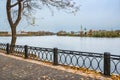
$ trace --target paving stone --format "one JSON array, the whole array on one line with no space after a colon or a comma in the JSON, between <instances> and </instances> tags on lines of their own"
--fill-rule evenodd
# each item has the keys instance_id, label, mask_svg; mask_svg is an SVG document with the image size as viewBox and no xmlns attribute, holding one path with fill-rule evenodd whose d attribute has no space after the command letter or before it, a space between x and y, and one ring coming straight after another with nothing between
<instances>
[{"instance_id":1,"label":"paving stone","mask_svg":"<svg viewBox=\"0 0 120 80\"><path fill-rule=\"evenodd\" d=\"M15 59L1 55L0 56L0 80L95 80L91 78L86 78L86 77L71 73L59 70L54 69L52 68L37 64L24 61Z\"/></svg>"}]
</instances>

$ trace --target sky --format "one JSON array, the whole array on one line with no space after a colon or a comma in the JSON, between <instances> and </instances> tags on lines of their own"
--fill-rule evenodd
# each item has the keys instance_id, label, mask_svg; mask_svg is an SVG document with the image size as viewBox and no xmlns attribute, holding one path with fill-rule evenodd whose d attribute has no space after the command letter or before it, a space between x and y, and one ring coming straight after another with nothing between
<instances>
[{"instance_id":1,"label":"sky","mask_svg":"<svg viewBox=\"0 0 120 80\"><path fill-rule=\"evenodd\" d=\"M82 24L83 28L87 28L87 30L92 29L98 29L113 30L120 29L120 0L77 0L77 4L80 5L80 9L76 14L76 15L68 13L66 13L62 11L54 10L54 16L50 11L50 10L45 7L42 10L36 11L34 15L33 15L35 18L35 24L34 26L28 25L30 24L25 23L25 19L21 21L17 28L17 31L21 30L28 31L42 31L40 30L56 32L61 30L68 31L79 31ZM6 13L6 0L2 0L0 3L0 11L1 9L0 18L0 31L10 31L10 27L7 20Z\"/></svg>"}]
</instances>

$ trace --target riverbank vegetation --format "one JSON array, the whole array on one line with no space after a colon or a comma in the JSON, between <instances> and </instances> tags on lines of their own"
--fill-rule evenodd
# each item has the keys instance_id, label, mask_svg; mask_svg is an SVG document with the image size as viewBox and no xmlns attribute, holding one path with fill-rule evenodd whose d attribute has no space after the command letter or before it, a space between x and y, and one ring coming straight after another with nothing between
<instances>
[{"instance_id":1,"label":"riverbank vegetation","mask_svg":"<svg viewBox=\"0 0 120 80\"><path fill-rule=\"evenodd\" d=\"M26 31L21 31L17 32L17 34L15 35L20 36L46 36L50 35L65 36L70 36L85 37L110 37L108 38L115 37L120 37L120 30L113 30L109 31L105 30L90 30L86 31L82 31L74 32L75 31L68 32L64 31L60 31L56 33L48 31L35 31L37 32L33 31L35 32L31 31L25 32ZM2 32L4 31L0 32L0 36L10 36L13 35L9 32Z\"/></svg>"},{"instance_id":2,"label":"riverbank vegetation","mask_svg":"<svg viewBox=\"0 0 120 80\"><path fill-rule=\"evenodd\" d=\"M120 37L120 30L116 30L112 31L114 30L109 31L105 30L90 30L86 31L82 31L76 32L70 31L72 32L61 31L57 32L57 35L60 36L74 36L87 37Z\"/></svg>"},{"instance_id":3,"label":"riverbank vegetation","mask_svg":"<svg viewBox=\"0 0 120 80\"><path fill-rule=\"evenodd\" d=\"M50 35L54 35L55 33L47 31L37 31L35 32L31 31L27 32L23 31L18 31L16 35L19 36L41 36ZM13 34L10 32L6 32L2 31L1 33L0 31L0 36L11 36Z\"/></svg>"}]
</instances>

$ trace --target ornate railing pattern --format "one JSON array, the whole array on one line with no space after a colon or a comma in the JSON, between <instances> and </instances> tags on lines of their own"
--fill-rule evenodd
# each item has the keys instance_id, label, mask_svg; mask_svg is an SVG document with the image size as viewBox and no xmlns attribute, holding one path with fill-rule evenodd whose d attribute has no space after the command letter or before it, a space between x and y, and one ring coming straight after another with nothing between
<instances>
[{"instance_id":1,"label":"ornate railing pattern","mask_svg":"<svg viewBox=\"0 0 120 80\"><path fill-rule=\"evenodd\" d=\"M58 54L59 58L58 56L59 60L58 58L59 62L58 60L59 64L66 65L68 65L73 66L86 68L99 71L102 72L103 72L103 66L100 65L103 65L103 54L97 53L83 52L76 51L64 50L58 50Z\"/></svg>"},{"instance_id":2,"label":"ornate railing pattern","mask_svg":"<svg viewBox=\"0 0 120 80\"><path fill-rule=\"evenodd\" d=\"M44 48L34 47L28 47L28 54L29 56L27 57L34 59L41 60L42 61L46 61L53 62L53 49L48 48Z\"/></svg>"},{"instance_id":3,"label":"ornate railing pattern","mask_svg":"<svg viewBox=\"0 0 120 80\"><path fill-rule=\"evenodd\" d=\"M0 49L2 50L6 50L7 44L0 43Z\"/></svg>"},{"instance_id":4,"label":"ornate railing pattern","mask_svg":"<svg viewBox=\"0 0 120 80\"><path fill-rule=\"evenodd\" d=\"M120 56L115 55L111 55L110 62L111 60L111 73L114 74L120 74Z\"/></svg>"},{"instance_id":5,"label":"ornate railing pattern","mask_svg":"<svg viewBox=\"0 0 120 80\"><path fill-rule=\"evenodd\" d=\"M120 56L118 55L112 55L109 53L103 53L105 54L99 53L85 52L77 51L63 50L55 48L54 49L48 48L33 47L25 45L26 46L16 45L14 47L13 45L14 51L14 53L11 53L19 56L24 56L26 58L31 58L37 60L51 62L55 65L64 65L78 67L87 68L89 69L98 71L104 74L105 75L110 76L111 74L115 74L120 75ZM0 43L0 48L1 50L5 50L8 55L10 50L10 45L8 44L4 44Z\"/></svg>"},{"instance_id":6,"label":"ornate railing pattern","mask_svg":"<svg viewBox=\"0 0 120 80\"><path fill-rule=\"evenodd\" d=\"M15 45L11 47L15 48L14 49L14 52L12 54L19 56L24 56L24 46L19 45Z\"/></svg>"}]
</instances>

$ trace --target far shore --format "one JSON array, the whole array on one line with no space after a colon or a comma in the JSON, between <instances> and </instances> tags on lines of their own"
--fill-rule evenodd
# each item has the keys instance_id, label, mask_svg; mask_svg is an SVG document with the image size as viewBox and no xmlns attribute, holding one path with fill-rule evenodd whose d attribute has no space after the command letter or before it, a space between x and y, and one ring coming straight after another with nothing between
<instances>
[{"instance_id":1,"label":"far shore","mask_svg":"<svg viewBox=\"0 0 120 80\"><path fill-rule=\"evenodd\" d=\"M54 36L52 35L60 36L73 37L87 37L100 38L120 38L120 36L101 36L103 37L99 36L86 36L74 35L59 35L55 34L45 35L30 35L24 34L26 35L21 34L17 34L18 37L26 37L30 36L28 37L37 36ZM0 35L0 37L11 37L13 35Z\"/></svg>"}]
</instances>

